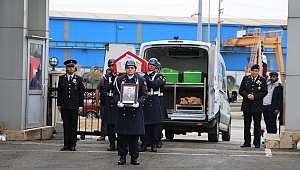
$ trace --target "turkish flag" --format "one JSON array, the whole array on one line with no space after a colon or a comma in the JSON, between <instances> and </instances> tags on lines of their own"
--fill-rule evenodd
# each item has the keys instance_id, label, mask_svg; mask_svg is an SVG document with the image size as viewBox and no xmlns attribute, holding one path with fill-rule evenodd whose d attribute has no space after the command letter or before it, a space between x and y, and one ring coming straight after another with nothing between
<instances>
[{"instance_id":1,"label":"turkish flag","mask_svg":"<svg viewBox=\"0 0 300 170\"><path fill-rule=\"evenodd\" d=\"M40 63L40 58L30 58L30 81L31 83L35 75L38 71Z\"/></svg>"}]
</instances>

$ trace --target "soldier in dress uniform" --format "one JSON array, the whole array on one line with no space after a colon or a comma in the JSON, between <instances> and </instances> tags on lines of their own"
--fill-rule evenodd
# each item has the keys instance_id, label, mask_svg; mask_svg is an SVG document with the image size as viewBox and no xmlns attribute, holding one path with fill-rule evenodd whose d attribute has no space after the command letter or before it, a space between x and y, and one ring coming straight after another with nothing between
<instances>
[{"instance_id":1,"label":"soldier in dress uniform","mask_svg":"<svg viewBox=\"0 0 300 170\"><path fill-rule=\"evenodd\" d=\"M138 141L139 135L145 134L144 125L144 119L142 107L147 97L147 85L145 79L139 75L135 74L136 68L135 62L132 60L128 60L125 65L126 74L121 76L117 77L114 92L114 97L117 102L118 109L116 127L115 125L115 130L118 135L118 154L120 158L117 164L122 165L126 163L126 156L128 152L127 146L129 143L129 153L131 157L131 164L136 165L140 165L137 159L139 155L139 150ZM131 107L125 107L123 103L120 100L120 95L122 95L122 91L120 94L121 86L123 84L137 84L137 97L138 95L137 103L132 104Z\"/></svg>"},{"instance_id":2,"label":"soldier in dress uniform","mask_svg":"<svg viewBox=\"0 0 300 170\"><path fill-rule=\"evenodd\" d=\"M106 71L106 74L103 75L98 84L95 91L95 95L96 105L100 110L100 114L101 120L103 120L103 119L105 104L107 96L107 92L105 88L104 79L105 79L105 75L111 72L108 68ZM101 124L101 136L96 140L98 141L105 140L105 139L107 132L107 125L102 121ZM99 92L100 94L100 99L99 96Z\"/></svg>"},{"instance_id":3,"label":"soldier in dress uniform","mask_svg":"<svg viewBox=\"0 0 300 170\"><path fill-rule=\"evenodd\" d=\"M155 72L155 68L157 67L158 63L157 59L155 58L151 58L148 62L148 71L144 74L144 78L146 79L148 90L148 97L143 107L144 116L145 128L145 135L141 136L141 138L142 144L140 148L140 152L146 151L147 149L147 142L150 141L151 151L152 152L157 152L156 144L158 141L158 135L161 131L160 125L163 121L163 118L161 112L161 108L159 98L158 96L160 92L159 91L160 88L163 83L163 79L162 74Z\"/></svg>"},{"instance_id":4,"label":"soldier in dress uniform","mask_svg":"<svg viewBox=\"0 0 300 170\"><path fill-rule=\"evenodd\" d=\"M251 67L251 75L245 76L244 77L242 81L240 86L239 93L243 98L241 109L243 111L244 117L244 144L240 146L243 147L251 147L251 136L250 129L251 125L252 119L253 116L254 126L254 139L253 143L255 146L255 148L260 148L260 137L261 123L261 119L262 113L264 109L263 104L263 98L268 94L266 80L258 74L259 72L259 65L256 64Z\"/></svg>"},{"instance_id":5,"label":"soldier in dress uniform","mask_svg":"<svg viewBox=\"0 0 300 170\"><path fill-rule=\"evenodd\" d=\"M159 99L161 108L162 120L162 121L168 117L167 113L167 109L164 97L163 95L164 87L166 83L166 78L167 77L163 76L161 78L163 82L162 83L159 89ZM161 140L163 137L163 132L162 134L163 127L163 123L161 123L159 129L160 127L160 130L158 134L158 140L157 145L156 143L157 148L161 148L162 144ZM160 62L158 62L157 68L154 70L158 73L160 73L161 68L162 66Z\"/></svg>"},{"instance_id":6,"label":"soldier in dress uniform","mask_svg":"<svg viewBox=\"0 0 300 170\"><path fill-rule=\"evenodd\" d=\"M77 133L77 129L78 115L82 112L83 108L84 94L84 89L81 77L74 74L75 68L76 60L67 60L63 63L66 65L66 74L59 77L58 88L57 103L58 109L61 114L63 122L64 134L64 147L60 151L67 151L65 150L76 151Z\"/></svg>"},{"instance_id":7,"label":"soldier in dress uniform","mask_svg":"<svg viewBox=\"0 0 300 170\"><path fill-rule=\"evenodd\" d=\"M116 101L113 96L114 83L116 78L116 74L114 74L114 59L110 59L108 62L108 66L110 70L110 73L106 74L104 78L104 82L105 88L107 92L107 96L105 104L103 119L103 123L107 124L107 133L110 144L107 150L108 151L112 151L116 149L115 144L116 139L115 128L116 119L117 105Z\"/></svg>"}]
</instances>

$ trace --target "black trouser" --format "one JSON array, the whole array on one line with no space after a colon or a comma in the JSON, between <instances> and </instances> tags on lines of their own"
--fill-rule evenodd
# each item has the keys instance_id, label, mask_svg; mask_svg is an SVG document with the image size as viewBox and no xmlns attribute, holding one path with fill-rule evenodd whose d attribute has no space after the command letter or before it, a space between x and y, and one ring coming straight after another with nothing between
<instances>
[{"instance_id":1,"label":"black trouser","mask_svg":"<svg viewBox=\"0 0 300 170\"><path fill-rule=\"evenodd\" d=\"M110 142L115 142L116 141L115 126L114 124L107 124L107 132L108 138Z\"/></svg>"},{"instance_id":2,"label":"black trouser","mask_svg":"<svg viewBox=\"0 0 300 170\"><path fill-rule=\"evenodd\" d=\"M129 140L129 152L130 156L134 158L138 158L139 154L139 150L138 141L139 135L128 135L118 134L118 155L121 156L126 156L128 152L127 146Z\"/></svg>"},{"instance_id":3,"label":"black trouser","mask_svg":"<svg viewBox=\"0 0 300 170\"><path fill-rule=\"evenodd\" d=\"M102 136L106 136L107 134L107 124L103 123L103 121L101 121L101 130ZM104 110L105 106L100 105L100 112L101 120L103 120Z\"/></svg>"},{"instance_id":4,"label":"black trouser","mask_svg":"<svg viewBox=\"0 0 300 170\"><path fill-rule=\"evenodd\" d=\"M144 142L150 141L151 142L158 141L159 132L160 134L161 132L160 124L151 124L149 125L145 125L145 134L141 136L141 141Z\"/></svg>"},{"instance_id":5,"label":"black trouser","mask_svg":"<svg viewBox=\"0 0 300 170\"><path fill-rule=\"evenodd\" d=\"M163 128L163 124L161 123L162 124L158 124L159 128L158 134L158 138L159 140L163 138L163 133L162 132Z\"/></svg>"},{"instance_id":6,"label":"black trouser","mask_svg":"<svg viewBox=\"0 0 300 170\"><path fill-rule=\"evenodd\" d=\"M250 130L252 121L252 117L253 117L254 125L254 139L253 144L256 145L260 145L260 139L261 121L261 117L262 113L258 113L244 112L244 144L250 145L251 141L251 134Z\"/></svg>"},{"instance_id":7,"label":"black trouser","mask_svg":"<svg viewBox=\"0 0 300 170\"><path fill-rule=\"evenodd\" d=\"M77 130L78 114L78 110L76 109L71 110L63 109L61 111L62 121L63 119L64 137L64 146L70 147L71 146L76 146L77 138Z\"/></svg>"},{"instance_id":8,"label":"black trouser","mask_svg":"<svg viewBox=\"0 0 300 170\"><path fill-rule=\"evenodd\" d=\"M265 124L266 124L267 133L275 133L276 135L277 131L277 126L276 122L277 118L277 115L273 114L275 113L275 110L269 110L270 106L264 106L264 112L263 112Z\"/></svg>"}]
</instances>

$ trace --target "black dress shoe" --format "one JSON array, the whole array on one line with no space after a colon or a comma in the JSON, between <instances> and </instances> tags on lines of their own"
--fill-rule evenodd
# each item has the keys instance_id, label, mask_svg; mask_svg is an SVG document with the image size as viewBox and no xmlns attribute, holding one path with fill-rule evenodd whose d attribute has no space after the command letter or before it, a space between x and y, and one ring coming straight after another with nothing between
<instances>
[{"instance_id":1,"label":"black dress shoe","mask_svg":"<svg viewBox=\"0 0 300 170\"><path fill-rule=\"evenodd\" d=\"M251 145L249 144L244 144L240 146L242 148L247 147L251 147Z\"/></svg>"},{"instance_id":2,"label":"black dress shoe","mask_svg":"<svg viewBox=\"0 0 300 170\"><path fill-rule=\"evenodd\" d=\"M255 148L260 148L260 145L255 145Z\"/></svg>"},{"instance_id":3,"label":"black dress shoe","mask_svg":"<svg viewBox=\"0 0 300 170\"><path fill-rule=\"evenodd\" d=\"M138 158L135 158L131 157L131 164L135 165L139 165L139 163L137 159Z\"/></svg>"},{"instance_id":4,"label":"black dress shoe","mask_svg":"<svg viewBox=\"0 0 300 170\"><path fill-rule=\"evenodd\" d=\"M70 151L76 151L76 148L73 146L71 146L70 149Z\"/></svg>"},{"instance_id":5,"label":"black dress shoe","mask_svg":"<svg viewBox=\"0 0 300 170\"><path fill-rule=\"evenodd\" d=\"M126 156L121 156L118 162L118 165L124 165L126 162Z\"/></svg>"},{"instance_id":6,"label":"black dress shoe","mask_svg":"<svg viewBox=\"0 0 300 170\"><path fill-rule=\"evenodd\" d=\"M67 146L64 146L64 147L59 150L62 151L66 151L71 149Z\"/></svg>"}]
</instances>

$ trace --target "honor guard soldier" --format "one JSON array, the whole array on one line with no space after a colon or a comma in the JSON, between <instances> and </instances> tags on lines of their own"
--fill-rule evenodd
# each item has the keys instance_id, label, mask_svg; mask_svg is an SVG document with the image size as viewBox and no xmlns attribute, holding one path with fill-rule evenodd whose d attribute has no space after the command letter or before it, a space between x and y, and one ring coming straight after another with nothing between
<instances>
[{"instance_id":1,"label":"honor guard soldier","mask_svg":"<svg viewBox=\"0 0 300 170\"><path fill-rule=\"evenodd\" d=\"M135 62L132 60L128 60L125 65L126 74L121 76L117 77L114 92L114 97L117 102L118 109L116 125L115 130L118 135L118 154L120 158L117 164L122 165L126 163L126 156L128 152L127 147L129 143L129 153L131 157L131 164L136 165L140 165L137 159L139 155L139 150L138 141L139 135L145 134L144 123L144 119L142 107L147 97L147 85L145 79L139 75L135 74L136 68ZM137 102L133 104L130 104L130 107L125 106L120 99L120 95L123 95L123 92L120 92L122 84L136 84Z\"/></svg>"},{"instance_id":2,"label":"honor guard soldier","mask_svg":"<svg viewBox=\"0 0 300 170\"><path fill-rule=\"evenodd\" d=\"M163 94L164 87L166 83L166 77L162 75L160 78L162 81L161 85L159 89L159 99L161 108L162 120L162 121L168 117L167 113L167 109L165 101ZM163 123L161 123L159 129L160 127L160 130L158 134L158 140L157 145L156 143L157 148L161 148L162 144L161 140L163 137L163 132L162 134L163 127ZM154 70L158 73L160 73L160 71L162 66L160 62L158 62L157 68Z\"/></svg>"},{"instance_id":3,"label":"honor guard soldier","mask_svg":"<svg viewBox=\"0 0 300 170\"><path fill-rule=\"evenodd\" d=\"M240 86L239 93L243 98L241 109L243 111L244 117L244 144L240 146L243 147L251 147L251 135L250 130L252 119L253 116L254 126L254 139L253 143L255 146L255 148L260 148L260 137L261 123L261 119L262 113L264 109L263 104L263 98L268 94L266 80L258 74L259 72L259 65L256 64L251 67L251 75L245 76L244 76Z\"/></svg>"},{"instance_id":4,"label":"honor guard soldier","mask_svg":"<svg viewBox=\"0 0 300 170\"><path fill-rule=\"evenodd\" d=\"M157 67L158 63L157 59L155 58L151 58L148 62L148 70L145 74L144 77L147 83L148 91L148 97L143 107L144 116L145 128L145 135L141 136L141 138L142 144L140 148L140 152L146 151L147 149L147 142L150 141L151 151L152 152L157 152L156 144L158 141L158 134L159 134L161 130L160 126L163 121L162 115L161 112L161 108L158 95L160 94L159 90L161 86L163 83L162 74L155 72L155 68Z\"/></svg>"},{"instance_id":5,"label":"honor guard soldier","mask_svg":"<svg viewBox=\"0 0 300 170\"><path fill-rule=\"evenodd\" d=\"M77 133L77 129L78 115L82 112L83 108L84 94L84 89L81 77L74 74L75 70L75 64L78 62L75 60L67 60L63 63L66 65L66 74L59 77L58 88L57 102L58 110L60 111L63 122L64 134L64 147L60 151L67 151L65 150L76 151Z\"/></svg>"},{"instance_id":6,"label":"honor guard soldier","mask_svg":"<svg viewBox=\"0 0 300 170\"><path fill-rule=\"evenodd\" d=\"M110 72L109 67L106 71L106 74L103 75L98 84L95 91L95 95L96 105L100 110L101 121L102 119L103 121L103 119L105 104L107 96L107 92L105 88L104 80L107 73L108 74ZM107 134L107 125L102 121L101 124L101 136L96 140L98 141L105 140L105 138ZM99 92L100 94L100 99L99 96Z\"/></svg>"},{"instance_id":7,"label":"honor guard soldier","mask_svg":"<svg viewBox=\"0 0 300 170\"><path fill-rule=\"evenodd\" d=\"M107 96L105 104L103 119L103 123L107 124L107 133L110 144L107 150L108 151L112 151L116 149L115 144L116 139L115 128L116 118L117 108L116 101L113 96L114 83L116 78L116 74L114 74L114 59L110 59L108 62L108 66L110 71L110 73L106 74L104 79L104 83L106 91L107 91Z\"/></svg>"}]
</instances>

